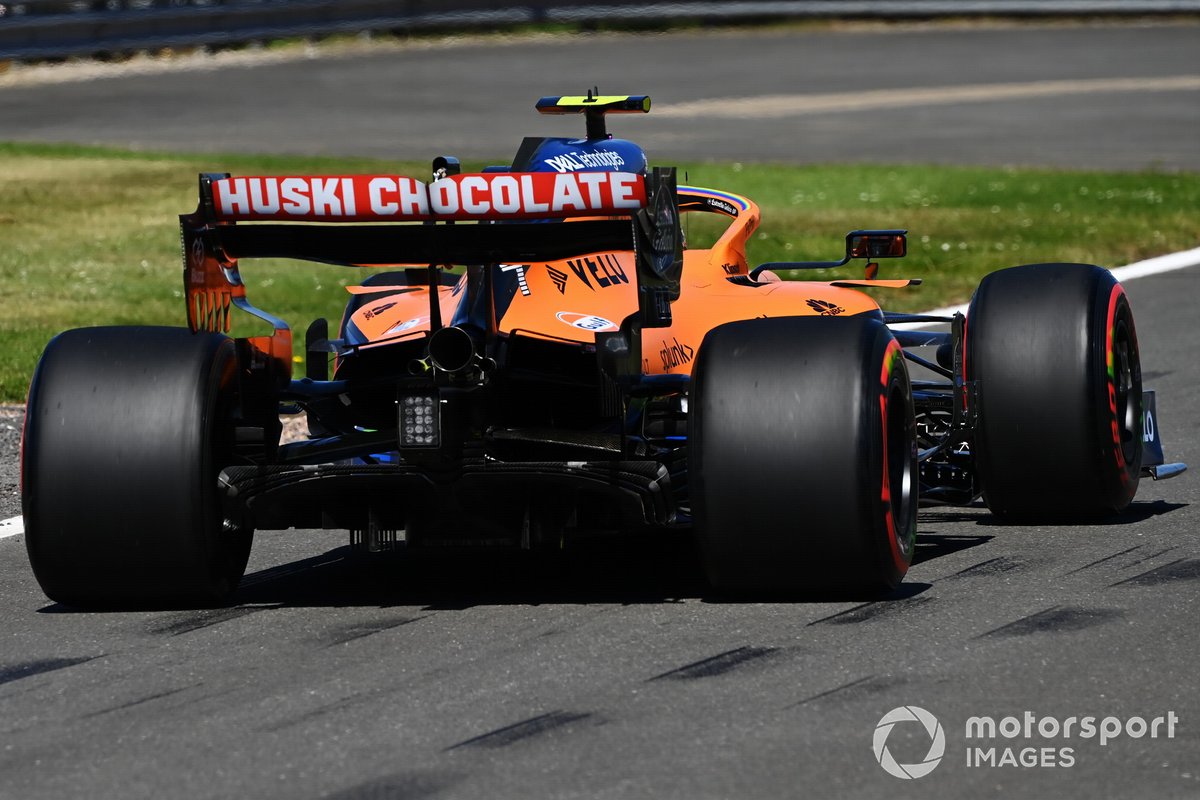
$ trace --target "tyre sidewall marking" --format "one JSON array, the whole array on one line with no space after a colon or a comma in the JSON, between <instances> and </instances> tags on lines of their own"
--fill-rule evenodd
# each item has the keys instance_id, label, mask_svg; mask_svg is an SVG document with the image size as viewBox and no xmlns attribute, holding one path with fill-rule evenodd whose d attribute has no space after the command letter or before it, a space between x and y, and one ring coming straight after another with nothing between
<instances>
[{"instance_id":1,"label":"tyre sidewall marking","mask_svg":"<svg viewBox=\"0 0 1200 800\"><path fill-rule=\"evenodd\" d=\"M889 411L888 407L891 381L898 360L902 358L902 350L898 342L893 338L888 343L883 354L880 381L880 393L879 402L882 437L881 466L881 502L884 513L884 519L891 555L896 566L903 575L907 570L909 562L905 555L905 548L900 541L894 509L896 505L892 502L889 460Z\"/></svg>"},{"instance_id":2,"label":"tyre sidewall marking","mask_svg":"<svg viewBox=\"0 0 1200 800\"><path fill-rule=\"evenodd\" d=\"M1111 439L1113 456L1118 480L1122 491L1129 492L1131 483L1129 463L1125 457L1121 434L1121 424L1116 396L1116 384L1115 341L1118 315L1123 306L1128 309L1128 301L1121 285L1117 282L1109 292L1106 315L1104 344L1105 398L1107 405L1107 417L1104 425ZM1133 326L1132 314L1127 314L1125 321L1128 344L1127 360L1135 356L1137 348L1136 332ZM1131 379L1130 394L1126 403L1134 401L1133 371L1131 366ZM1141 432L1135 431L1135 439L1140 438ZM1140 421L1140 412L1137 417Z\"/></svg>"}]
</instances>

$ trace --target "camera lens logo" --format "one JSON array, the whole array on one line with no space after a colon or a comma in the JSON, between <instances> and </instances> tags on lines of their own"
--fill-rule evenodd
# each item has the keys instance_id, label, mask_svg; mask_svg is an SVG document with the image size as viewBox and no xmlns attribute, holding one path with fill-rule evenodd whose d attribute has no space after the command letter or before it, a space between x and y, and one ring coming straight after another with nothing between
<instances>
[{"instance_id":1,"label":"camera lens logo","mask_svg":"<svg viewBox=\"0 0 1200 800\"><path fill-rule=\"evenodd\" d=\"M945 751L945 735L942 727L936 717L926 710L916 706L901 706L890 711L882 717L875 729L873 740L873 748L876 759L882 768L891 775L903 779L914 779L923 777L933 771L941 761ZM914 722L921 724L929 736L931 741L929 749L922 761L914 764L899 764L887 748L887 740L893 728L899 723Z\"/></svg>"}]
</instances>

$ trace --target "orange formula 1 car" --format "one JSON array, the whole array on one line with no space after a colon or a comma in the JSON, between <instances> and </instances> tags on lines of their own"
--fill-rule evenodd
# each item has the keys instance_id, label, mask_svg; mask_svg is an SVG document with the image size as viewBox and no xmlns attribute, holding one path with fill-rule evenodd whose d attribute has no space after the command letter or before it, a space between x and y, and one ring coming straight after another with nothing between
<instances>
[{"instance_id":1,"label":"orange formula 1 car","mask_svg":"<svg viewBox=\"0 0 1200 800\"><path fill-rule=\"evenodd\" d=\"M1185 466L1163 463L1151 393L1142 388L1133 315L1120 285L1100 267L1071 264L1021 266L986 276L966 315L938 318L885 313L861 288L906 286L917 281L875 280L876 259L905 255L904 231L858 231L848 235L845 260L749 267L745 246L760 220L753 201L728 192L678 185L673 168L650 168L637 145L607 135L605 114L648 112L650 98L589 96L541 99L539 112L584 114L586 138L526 138L511 166L462 175L454 158L437 158L431 182L393 175L250 177L202 174L198 209L181 217L188 328L110 327L66 331L49 343L31 383L23 451L23 506L30 562L46 594L64 603L168 602L225 595L239 583L255 529L344 528L361 549L569 548L579 536L610 532L649 536L674 529L694 531L708 577L717 589L757 593L885 589L901 582L913 555L918 502L969 503L981 496L997 516L1086 518L1128 506L1142 477L1178 474ZM239 273L240 258L288 257L377 270L354 288L335 338L321 319L307 330L307 376L292 378L293 342L286 323L251 306ZM765 269L837 266L858 258L867 260L865 279L782 283ZM716 214L729 226L709 249L687 249L681 231L681 214ZM234 308L268 322L274 333L242 339L226 336ZM310 438L281 445L279 412L307 414ZM913 332L893 325L949 322L949 332Z\"/></svg>"}]
</instances>

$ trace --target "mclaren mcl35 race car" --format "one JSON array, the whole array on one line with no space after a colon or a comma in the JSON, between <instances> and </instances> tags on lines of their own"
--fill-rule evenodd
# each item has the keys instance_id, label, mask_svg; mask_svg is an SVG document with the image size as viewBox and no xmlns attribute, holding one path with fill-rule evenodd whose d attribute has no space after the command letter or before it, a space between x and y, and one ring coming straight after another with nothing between
<instances>
[{"instance_id":1,"label":"mclaren mcl35 race car","mask_svg":"<svg viewBox=\"0 0 1200 800\"><path fill-rule=\"evenodd\" d=\"M584 116L584 138L525 138L511 165L463 174L456 158L438 157L429 180L393 175L199 177L199 207L181 218L188 327L99 327L64 331L48 344L32 379L23 442L23 508L29 560L46 595L65 604L175 603L224 597L238 586L256 530L340 529L362 550L559 549L604 532L640 536L691 531L715 590L763 595L883 590L900 583L913 557L919 503L984 504L1001 520L1089 520L1127 508L1142 477L1167 478L1186 466L1164 463L1151 392L1143 388L1134 318L1122 286L1100 266L1060 263L1019 266L986 275L965 314L939 317L884 312L863 287L903 287L917 281L876 279L878 259L905 255L905 231L852 231L842 261L748 265L745 248L761 217L753 200L725 191L677 184L674 168L650 167L638 145L608 135L606 114L648 112L649 97L589 95L540 99L538 112ZM321 319L306 330L306 375L293 377L293 338L287 323L250 305L238 262L260 257L304 259L372 272L354 287L335 335ZM845 265L863 258L866 278L830 281L779 281L774 270ZM681 215L714 214L728 225L710 248L685 247ZM230 316L237 309L270 325L269 334L230 338ZM306 414L309 437L281 444L280 414ZM900 325L943 322L941 333Z\"/></svg>"}]
</instances>

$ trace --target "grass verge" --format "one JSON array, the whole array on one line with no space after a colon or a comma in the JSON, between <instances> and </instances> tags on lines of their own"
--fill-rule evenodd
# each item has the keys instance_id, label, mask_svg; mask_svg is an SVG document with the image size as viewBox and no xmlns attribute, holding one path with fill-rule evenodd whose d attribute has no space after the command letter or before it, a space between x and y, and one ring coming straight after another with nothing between
<instances>
[{"instance_id":1,"label":"grass verge","mask_svg":"<svg viewBox=\"0 0 1200 800\"><path fill-rule=\"evenodd\" d=\"M724 189L753 197L763 208L763 223L752 244L750 262L840 258L844 233L855 228L909 228L911 254L902 261L884 262L883 276L923 277L925 286L878 295L885 308L915 310L966 300L982 275L1004 266L1045 261L1074 261L1113 266L1196 245L1200 238L1200 174L1125 173L907 166L805 166L680 163L691 184ZM0 143L0 313L0 402L21 402L41 349L54 334L67 328L106 324L184 324L177 215L196 207L195 175L202 171L228 171L237 174L322 174L378 172L424 176L428 165L367 159L149 154L102 148ZM318 315L336 321L347 297L343 287L364 277L359 271L305 263L259 262L242 266L252 302L288 320L299 333ZM855 274L852 267L837 271L785 273L784 277L825 280ZM718 230L699 221L689 223L689 241L700 246Z\"/></svg>"}]
</instances>

